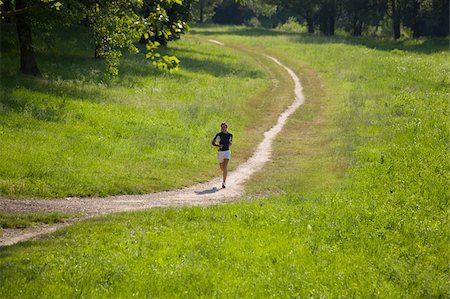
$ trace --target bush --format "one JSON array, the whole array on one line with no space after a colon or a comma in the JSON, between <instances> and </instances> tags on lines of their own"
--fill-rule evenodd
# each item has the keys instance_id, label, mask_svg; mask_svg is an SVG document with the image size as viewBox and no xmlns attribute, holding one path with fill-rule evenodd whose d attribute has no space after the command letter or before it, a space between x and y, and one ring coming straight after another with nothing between
<instances>
[{"instance_id":1,"label":"bush","mask_svg":"<svg viewBox=\"0 0 450 299\"><path fill-rule=\"evenodd\" d=\"M307 27L304 25L299 23L296 18L292 17L289 17L287 21L283 24L278 26L276 29L280 31L286 32L297 33L306 33L307 31Z\"/></svg>"},{"instance_id":2,"label":"bush","mask_svg":"<svg viewBox=\"0 0 450 299\"><path fill-rule=\"evenodd\" d=\"M258 18L254 17L253 16L250 20L246 21L246 25L252 27L257 28L262 26L261 23Z\"/></svg>"}]
</instances>

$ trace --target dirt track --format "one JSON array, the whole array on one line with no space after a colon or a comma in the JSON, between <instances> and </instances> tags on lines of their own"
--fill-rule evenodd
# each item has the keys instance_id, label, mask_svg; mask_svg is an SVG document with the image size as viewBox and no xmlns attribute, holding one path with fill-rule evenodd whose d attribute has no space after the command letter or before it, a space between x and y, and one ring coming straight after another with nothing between
<instances>
[{"instance_id":1,"label":"dirt track","mask_svg":"<svg viewBox=\"0 0 450 299\"><path fill-rule=\"evenodd\" d=\"M226 189L220 189L221 178L216 178L206 183L195 185L191 187L179 190L142 195L125 195L102 198L74 198L50 200L13 200L0 198L0 211L7 212L23 212L46 211L72 212L84 215L82 218L70 220L64 223L48 226L41 226L23 230L17 229L5 229L3 235L0 239L0 246L11 245L40 235L49 233L83 219L98 215L116 212L162 207L201 206L230 201L243 196L243 185L250 177L254 173L261 169L270 158L272 141L282 129L288 118L304 101L300 80L293 71L282 64L275 58L265 55L269 60L281 66L287 71L294 81L295 85L294 90L295 98L291 105L280 115L276 124L269 130L264 133L264 138L251 157L234 171L229 173ZM207 40L219 46L225 46L224 44L216 40Z\"/></svg>"}]
</instances>

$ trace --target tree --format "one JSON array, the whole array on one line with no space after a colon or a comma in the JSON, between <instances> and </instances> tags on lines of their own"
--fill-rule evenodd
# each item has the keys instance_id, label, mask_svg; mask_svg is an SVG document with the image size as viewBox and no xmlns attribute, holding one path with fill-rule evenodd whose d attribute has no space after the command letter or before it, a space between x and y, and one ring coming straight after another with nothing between
<instances>
[{"instance_id":1,"label":"tree","mask_svg":"<svg viewBox=\"0 0 450 299\"><path fill-rule=\"evenodd\" d=\"M379 4L380 0L343 0L342 3L342 15L341 17L345 23L347 23L351 26L345 27L355 36L361 36L364 23L365 24L372 24L376 25L381 20L378 11Z\"/></svg>"},{"instance_id":2,"label":"tree","mask_svg":"<svg viewBox=\"0 0 450 299\"><path fill-rule=\"evenodd\" d=\"M31 29L29 15L25 13L21 14L15 17L20 49L20 70L22 73L34 75L40 75L40 72L36 62L32 40ZM16 9L21 10L26 8L26 0L16 0Z\"/></svg>"},{"instance_id":3,"label":"tree","mask_svg":"<svg viewBox=\"0 0 450 299\"><path fill-rule=\"evenodd\" d=\"M400 4L400 0L390 0L390 12L392 20L393 29L394 39L396 39L400 38L401 20Z\"/></svg>"},{"instance_id":4,"label":"tree","mask_svg":"<svg viewBox=\"0 0 450 299\"><path fill-rule=\"evenodd\" d=\"M308 33L314 33L315 29L314 27L317 14L320 9L320 2L317 0L280 0L280 4L287 9L301 16L306 20L308 31Z\"/></svg>"},{"instance_id":5,"label":"tree","mask_svg":"<svg viewBox=\"0 0 450 299\"><path fill-rule=\"evenodd\" d=\"M336 0L322 0L321 3L320 8L318 12L319 20L320 31L322 34L329 35L334 35L335 31L336 16L337 12L337 7Z\"/></svg>"},{"instance_id":6,"label":"tree","mask_svg":"<svg viewBox=\"0 0 450 299\"><path fill-rule=\"evenodd\" d=\"M403 24L411 29L415 38L425 35L442 36L447 36L449 33L449 0L409 0L404 3L402 18Z\"/></svg>"},{"instance_id":7,"label":"tree","mask_svg":"<svg viewBox=\"0 0 450 299\"><path fill-rule=\"evenodd\" d=\"M19 43L20 53L20 71L25 74L31 74L29 75L39 76L40 72L36 61L32 39L32 30L31 26L32 20L32 13L48 7L59 9L60 3L55 1L49 0L34 1L33 4L25 0L17 0L13 2L11 1L4 2L0 1L2 8L0 15L2 18L6 17L10 18L12 17L15 21Z\"/></svg>"},{"instance_id":8,"label":"tree","mask_svg":"<svg viewBox=\"0 0 450 299\"><path fill-rule=\"evenodd\" d=\"M221 24L228 24L241 25L245 23L245 21L255 16L254 12L249 8L244 5L238 1L232 0L223 0L221 4L215 9L215 13L212 18L213 22Z\"/></svg>"},{"instance_id":9,"label":"tree","mask_svg":"<svg viewBox=\"0 0 450 299\"><path fill-rule=\"evenodd\" d=\"M171 4L165 1L145 1L142 10L141 15L148 18L152 13L158 9L164 9L167 18L158 20L154 24L153 36L145 35L142 36L140 42L143 43L148 43L149 38L153 42L157 41L159 44L166 45L169 41L179 39L182 33L189 29L187 23L191 18L190 10L191 8L192 0L184 0L182 4L176 3Z\"/></svg>"},{"instance_id":10,"label":"tree","mask_svg":"<svg viewBox=\"0 0 450 299\"><path fill-rule=\"evenodd\" d=\"M413 33L413 37L419 37L424 35L433 36L448 36L449 32L449 8L450 2L447 0L235 0L241 3L249 3L253 6L261 6L261 4L269 4L276 5L287 11L293 15L301 16L306 21L309 33L314 33L315 25L318 24L321 33L327 35L333 35L336 27L336 23L344 24L344 29L350 32L355 36L361 36L365 25L374 25L377 30L381 20L388 20L392 30L395 39L400 38L402 25L411 29Z\"/></svg>"},{"instance_id":11,"label":"tree","mask_svg":"<svg viewBox=\"0 0 450 299\"><path fill-rule=\"evenodd\" d=\"M190 12L199 23L203 23L209 19L213 16L216 8L217 7L222 3L222 0L193 0L192 3Z\"/></svg>"},{"instance_id":12,"label":"tree","mask_svg":"<svg viewBox=\"0 0 450 299\"><path fill-rule=\"evenodd\" d=\"M94 32L96 47L95 56L105 58L108 72L113 75L118 75L118 61L122 54L122 49L126 48L133 53L137 53L138 49L132 44L143 34L150 37L160 34L171 36L175 31L187 28L184 23L180 23L179 20L171 20L167 23L168 17L167 11L158 4L154 5L154 9L145 17L138 14L143 4L143 0L119 0L115 1L97 0L93 1L87 0L68 0L59 2L52 0L15 0L9 11L1 10L1 16L14 17L20 46L21 64L20 71L26 74L36 75L40 74L35 58L32 40L32 24L42 24L54 21L68 24L72 24L85 19ZM149 39L147 57L152 59L159 66L169 68L176 68L179 61L173 57L159 57L155 51L160 44ZM160 3L169 5L182 4L184 0L160 0ZM159 26L162 19L166 22L164 27Z\"/></svg>"},{"instance_id":13,"label":"tree","mask_svg":"<svg viewBox=\"0 0 450 299\"><path fill-rule=\"evenodd\" d=\"M237 0L237 2L241 4L241 5L250 9L255 15L259 17L260 16L269 17L276 13L277 7L275 4L266 2L268 1L256 0Z\"/></svg>"}]
</instances>

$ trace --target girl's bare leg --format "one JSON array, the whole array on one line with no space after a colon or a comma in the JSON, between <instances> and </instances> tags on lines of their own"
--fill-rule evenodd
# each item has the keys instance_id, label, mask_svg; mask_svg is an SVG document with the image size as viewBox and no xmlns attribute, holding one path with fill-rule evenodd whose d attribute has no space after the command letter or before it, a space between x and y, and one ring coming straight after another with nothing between
<instances>
[{"instance_id":1,"label":"girl's bare leg","mask_svg":"<svg viewBox=\"0 0 450 299\"><path fill-rule=\"evenodd\" d=\"M224 186L226 181L228 169L228 164L229 160L227 159L226 158L222 164L221 162L221 166L223 173L223 184Z\"/></svg>"}]
</instances>

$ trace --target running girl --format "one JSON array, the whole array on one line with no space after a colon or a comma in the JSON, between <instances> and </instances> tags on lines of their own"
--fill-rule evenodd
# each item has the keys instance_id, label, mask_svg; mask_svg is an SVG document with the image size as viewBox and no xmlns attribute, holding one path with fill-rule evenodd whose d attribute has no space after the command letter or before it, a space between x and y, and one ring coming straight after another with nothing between
<instances>
[{"instance_id":1,"label":"running girl","mask_svg":"<svg viewBox=\"0 0 450 299\"><path fill-rule=\"evenodd\" d=\"M221 123L221 132L217 133L212 141L212 145L218 147L218 159L220 168L223 173L223 181L222 188L226 188L226 181L228 169L228 165L231 155L230 147L232 144L232 139L233 135L228 132L228 126L226 122Z\"/></svg>"}]
</instances>

